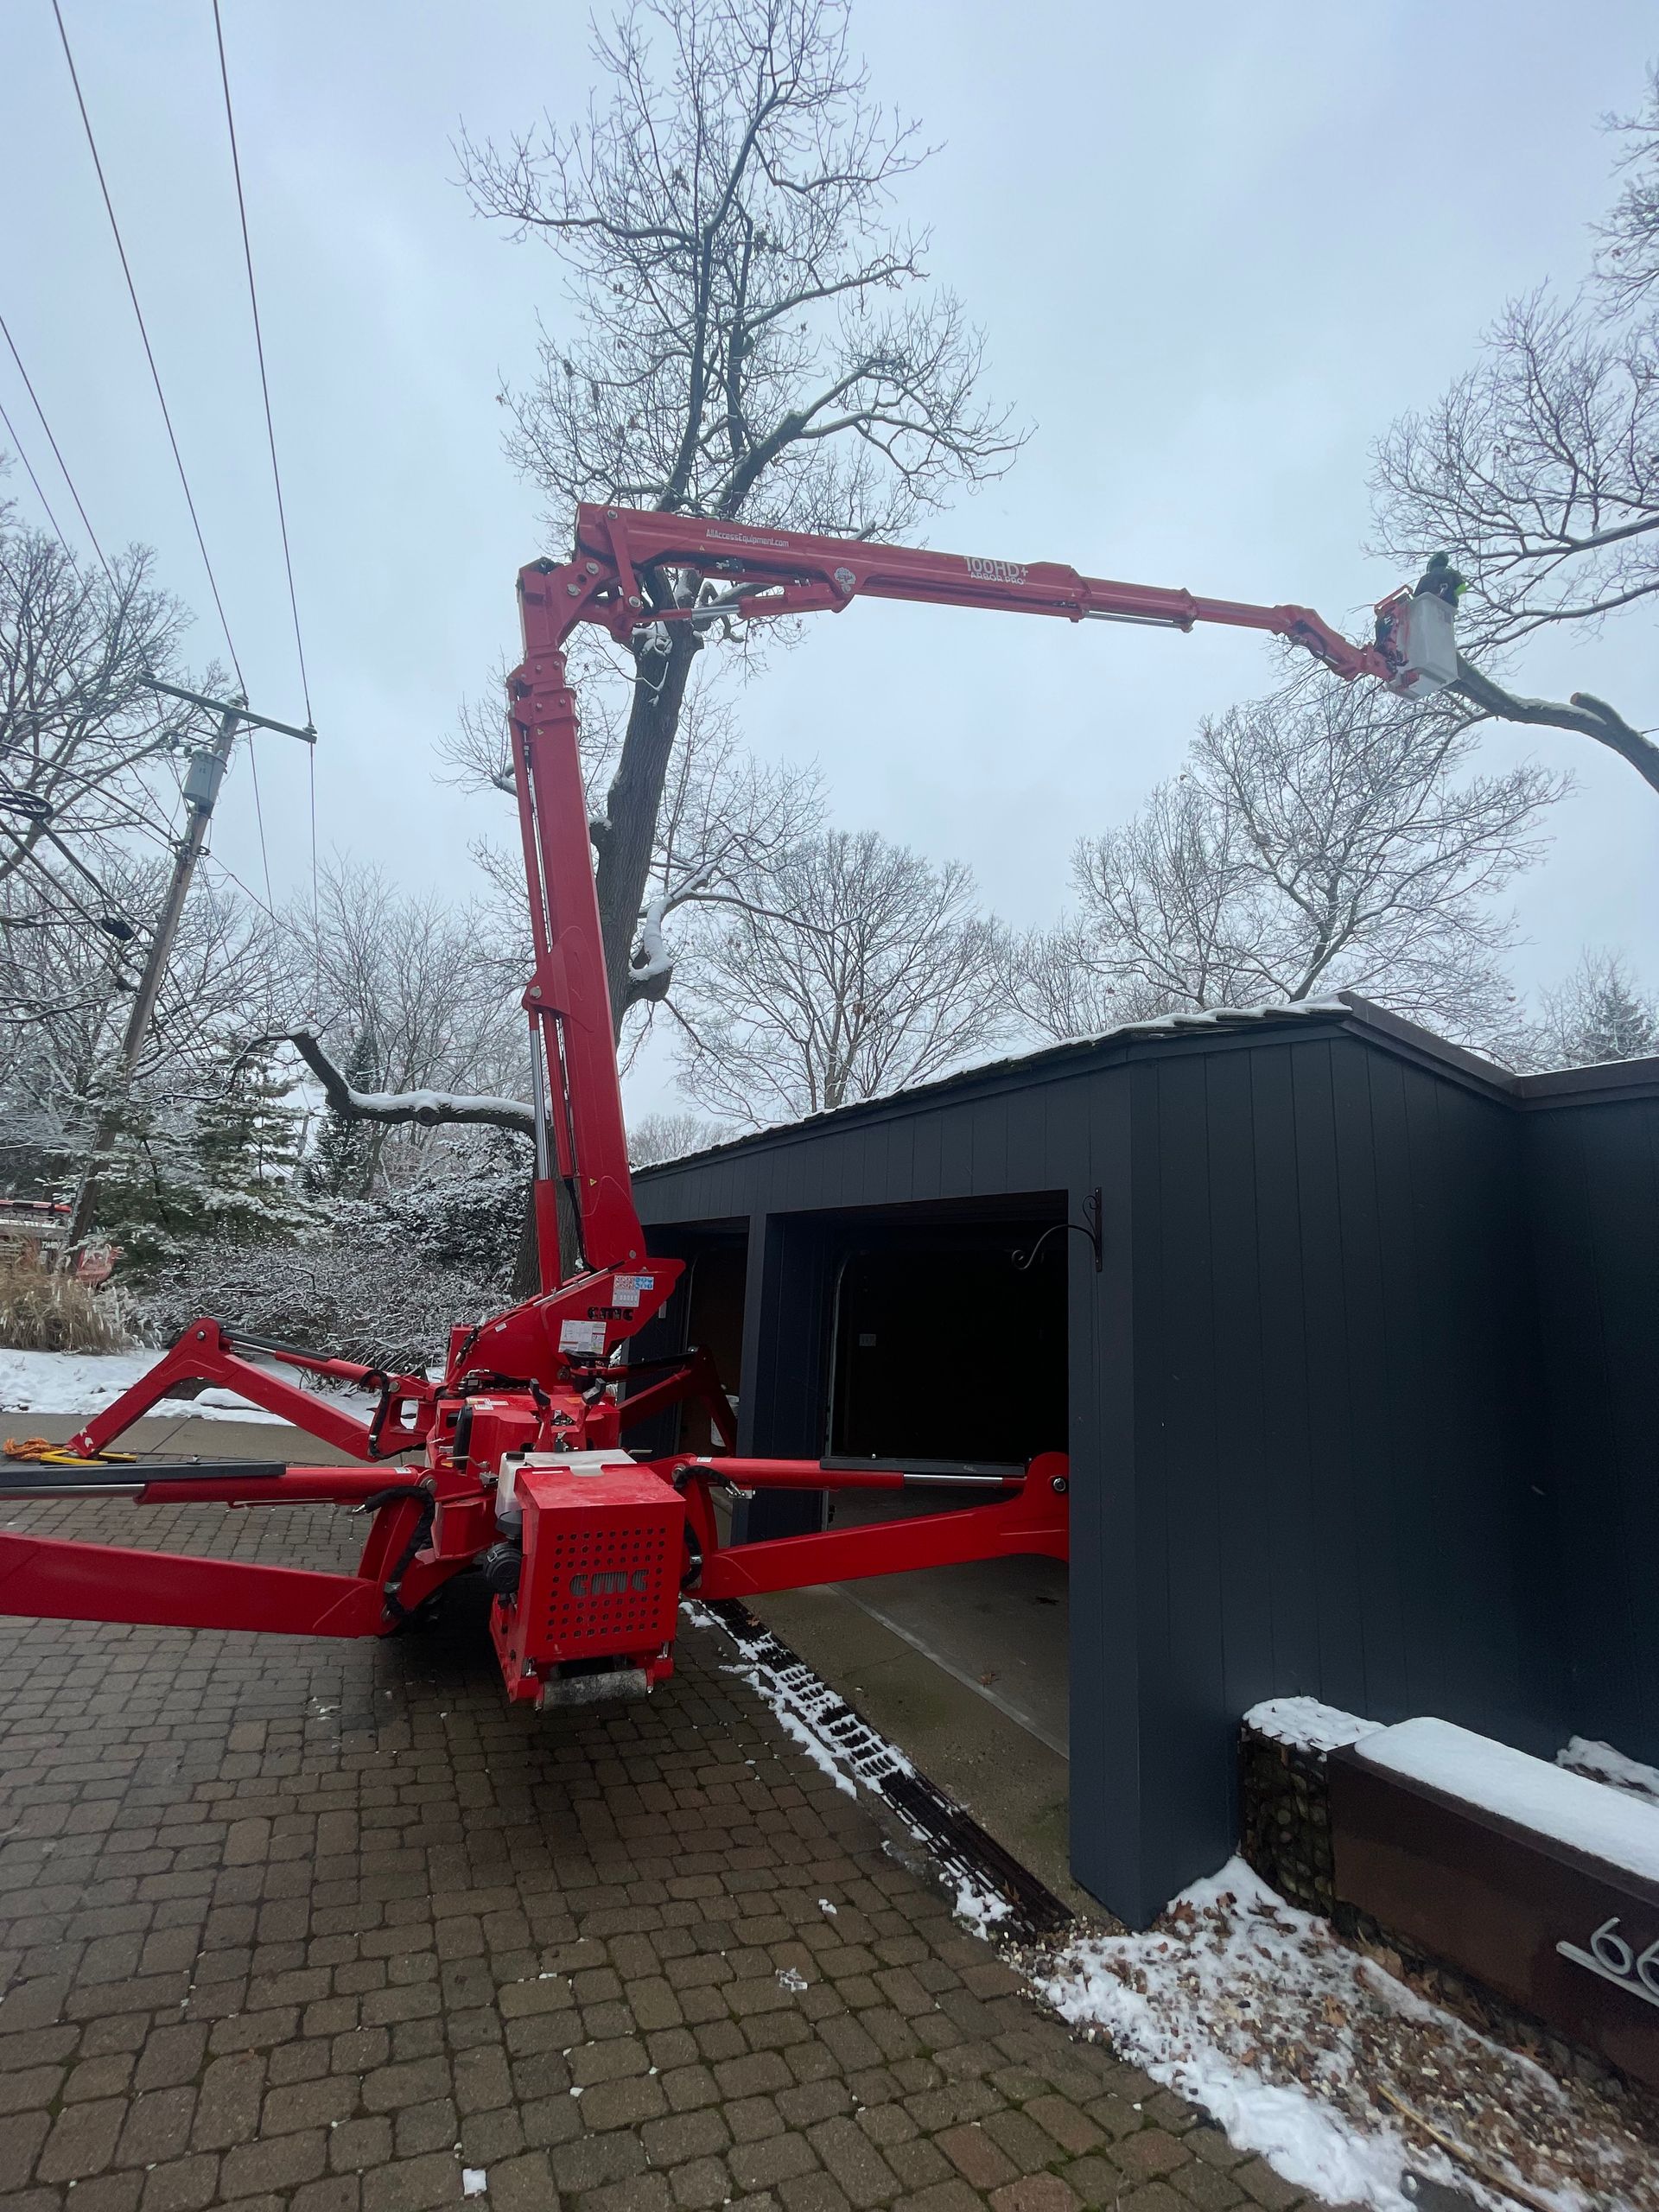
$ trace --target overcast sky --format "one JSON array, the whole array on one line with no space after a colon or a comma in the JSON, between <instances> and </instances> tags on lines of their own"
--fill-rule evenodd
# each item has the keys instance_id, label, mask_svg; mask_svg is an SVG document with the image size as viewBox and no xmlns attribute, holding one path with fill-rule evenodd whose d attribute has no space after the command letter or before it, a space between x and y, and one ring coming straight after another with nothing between
<instances>
[{"instance_id":1,"label":"overcast sky","mask_svg":"<svg viewBox=\"0 0 1659 2212\"><path fill-rule=\"evenodd\" d=\"M1598 118L1637 101L1659 26L1639 0L1441 4L1129 7L1098 0L893 0L855 10L878 93L918 116L941 150L906 187L902 213L934 231L932 262L988 334L988 390L1014 403L1033 435L1007 478L929 521L931 544L1247 599L1299 601L1363 635L1365 609L1401 576L1366 554L1368 447L1399 410L1433 400L1509 295L1583 273L1614 149ZM467 841L501 816L433 781L434 741L516 641L513 575L545 543L535 497L507 467L496 392L531 371L538 311L557 322L557 267L544 246L508 245L468 212L448 142L576 113L592 82L582 10L568 1L222 0L315 718L321 839L406 878L467 889ZM1177 763L1199 716L1271 686L1272 652L1245 634L1176 636L869 604L817 625L741 701L755 749L823 763L837 820L972 863L989 902L1020 924L1056 912L1074 838L1120 819ZM253 704L303 720L264 446L208 0L61 0ZM9 0L0 35L0 302L105 544L154 543L165 581L198 611L198 664L222 651L46 0ZM1556 977L1586 943L1621 944L1659 982L1659 804L1626 766L1567 734L1493 731L1485 752L1494 767L1531 753L1578 774L1547 862L1520 886L1522 982ZM1605 694L1637 723L1659 721L1648 616L1603 636L1540 643L1521 671L1529 689ZM297 747L271 737L259 749L270 868L279 894L308 873L305 765ZM221 801L216 849L246 882L261 884L250 779L238 771ZM9 359L0 392L38 467L44 457ZM638 1079L637 1107L664 1099L660 1063Z\"/></svg>"}]
</instances>

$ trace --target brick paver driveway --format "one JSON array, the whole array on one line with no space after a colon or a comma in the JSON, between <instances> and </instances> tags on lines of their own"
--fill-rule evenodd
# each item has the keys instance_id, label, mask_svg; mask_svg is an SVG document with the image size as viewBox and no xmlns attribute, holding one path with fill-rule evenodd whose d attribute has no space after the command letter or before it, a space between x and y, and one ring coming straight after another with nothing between
<instances>
[{"instance_id":1,"label":"brick paver driveway","mask_svg":"<svg viewBox=\"0 0 1659 2212\"><path fill-rule=\"evenodd\" d=\"M475 1602L440 1628L385 1643L342 1643L0 1620L0 2203L18 2212L187 2212L232 2202L249 2212L411 2212L461 2201L466 2168L487 2176L479 2212L656 2212L665 2208L909 2206L919 2212L1060 2212L1079 2202L1140 2212L1294 2203L1296 2194L1103 2048L1076 2043L893 1850L881 1809L840 1792L721 1665L719 1637L688 1633L677 1680L648 1704L606 1717L538 1719L506 1710ZM104 1505L10 1510L10 1526L323 1566L347 1557L362 1526L314 1512L143 1512Z\"/></svg>"}]
</instances>

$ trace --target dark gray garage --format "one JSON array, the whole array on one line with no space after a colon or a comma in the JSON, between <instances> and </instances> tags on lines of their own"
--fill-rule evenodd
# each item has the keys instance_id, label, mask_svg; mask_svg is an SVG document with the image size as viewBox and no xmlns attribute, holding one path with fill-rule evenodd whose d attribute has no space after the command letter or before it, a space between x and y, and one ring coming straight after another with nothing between
<instances>
[{"instance_id":1,"label":"dark gray garage","mask_svg":"<svg viewBox=\"0 0 1659 2212\"><path fill-rule=\"evenodd\" d=\"M667 1328L713 1351L738 1402L744 1452L1007 1465L1060 1445L1071 1452L1071 1821L1075 1878L1133 1925L1232 1847L1238 1716L1262 1697L1302 1692L1382 1720L1434 1713L1547 1755L1574 1732L1659 1759L1659 1061L1518 1078L1354 996L1308 1007L1170 1020L999 1063L913 1091L738 1141L640 1174L637 1192L654 1250L694 1262ZM819 1500L761 1493L747 1510L748 1536L817 1522Z\"/></svg>"}]
</instances>

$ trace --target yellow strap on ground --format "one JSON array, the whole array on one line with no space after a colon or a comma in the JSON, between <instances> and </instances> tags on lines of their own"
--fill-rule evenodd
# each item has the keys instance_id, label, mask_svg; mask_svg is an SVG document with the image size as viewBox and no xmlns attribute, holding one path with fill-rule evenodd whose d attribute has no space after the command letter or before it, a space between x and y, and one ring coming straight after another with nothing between
<instances>
[{"instance_id":1,"label":"yellow strap on ground","mask_svg":"<svg viewBox=\"0 0 1659 2212\"><path fill-rule=\"evenodd\" d=\"M22 1440L8 1437L3 1445L5 1459L77 1467L92 1467L107 1464L136 1462L137 1454L111 1452L88 1457L73 1454L54 1446L44 1438L29 1438Z\"/></svg>"}]
</instances>

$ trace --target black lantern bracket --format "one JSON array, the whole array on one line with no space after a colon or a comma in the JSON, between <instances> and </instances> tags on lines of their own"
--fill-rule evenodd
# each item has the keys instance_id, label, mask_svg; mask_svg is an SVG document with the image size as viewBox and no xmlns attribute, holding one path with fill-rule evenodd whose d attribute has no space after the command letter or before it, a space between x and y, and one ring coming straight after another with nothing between
<instances>
[{"instance_id":1,"label":"black lantern bracket","mask_svg":"<svg viewBox=\"0 0 1659 2212\"><path fill-rule=\"evenodd\" d=\"M1083 1235L1090 1243L1093 1255L1095 1273L1100 1274L1103 1268L1103 1202L1102 1188L1096 1185L1084 1199L1081 1210L1083 1219L1054 1224L1042 1232L1027 1252L1017 1250L1012 1255L1014 1265L1020 1271L1030 1271L1046 1243L1052 1238L1065 1232Z\"/></svg>"}]
</instances>

